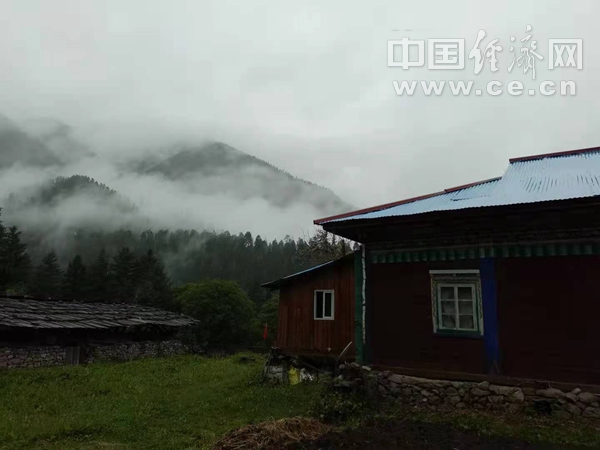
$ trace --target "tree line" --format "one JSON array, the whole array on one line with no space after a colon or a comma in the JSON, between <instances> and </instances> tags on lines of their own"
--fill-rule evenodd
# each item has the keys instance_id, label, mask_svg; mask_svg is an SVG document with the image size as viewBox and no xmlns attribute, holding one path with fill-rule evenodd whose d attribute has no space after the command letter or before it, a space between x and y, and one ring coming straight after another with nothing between
<instances>
[{"instance_id":1,"label":"tree line","mask_svg":"<svg viewBox=\"0 0 600 450\"><path fill-rule=\"evenodd\" d=\"M0 293L30 296L45 299L70 299L80 301L134 303L189 313L195 316L202 312L204 321L208 312L221 317L218 327L247 329L241 323L251 324L254 336L265 321L269 322L272 336L276 322L277 299L259 285L342 256L353 250L348 243L320 231L310 238L294 240L290 238L268 242L260 236L253 237L249 232L235 235L227 232L184 230L171 231L167 230L135 232L128 230L109 232L74 229L64 232L59 251L49 248L44 235L23 233L16 226L6 227L0 219ZM228 319L231 323L222 323L223 311L236 313ZM227 306L227 301L235 301L238 307Z\"/></svg>"}]
</instances>

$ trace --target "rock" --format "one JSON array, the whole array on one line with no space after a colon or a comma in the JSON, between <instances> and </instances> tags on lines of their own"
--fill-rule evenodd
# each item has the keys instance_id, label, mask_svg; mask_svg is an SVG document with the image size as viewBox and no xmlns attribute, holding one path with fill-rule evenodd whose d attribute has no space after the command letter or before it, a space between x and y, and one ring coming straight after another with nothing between
<instances>
[{"instance_id":1,"label":"rock","mask_svg":"<svg viewBox=\"0 0 600 450\"><path fill-rule=\"evenodd\" d=\"M572 394L577 395L582 392L580 388L576 388L572 390L571 393L574 393Z\"/></svg>"},{"instance_id":2,"label":"rock","mask_svg":"<svg viewBox=\"0 0 600 450\"><path fill-rule=\"evenodd\" d=\"M406 388L402 389L402 394L407 397L411 396L412 394L412 390L409 388Z\"/></svg>"},{"instance_id":3,"label":"rock","mask_svg":"<svg viewBox=\"0 0 600 450\"><path fill-rule=\"evenodd\" d=\"M582 414L582 410L578 407L575 405L569 403L564 406L564 409L574 416L578 416Z\"/></svg>"},{"instance_id":4,"label":"rock","mask_svg":"<svg viewBox=\"0 0 600 450\"><path fill-rule=\"evenodd\" d=\"M445 393L452 396L454 395L458 395L458 390L456 388L452 387L448 387L447 389L446 387Z\"/></svg>"},{"instance_id":5,"label":"rock","mask_svg":"<svg viewBox=\"0 0 600 450\"><path fill-rule=\"evenodd\" d=\"M458 391L458 393L460 396L464 396L466 393L466 389L462 388L461 387Z\"/></svg>"},{"instance_id":6,"label":"rock","mask_svg":"<svg viewBox=\"0 0 600 450\"><path fill-rule=\"evenodd\" d=\"M488 390L490 387L490 383L486 381L483 381L477 385L478 388L482 390Z\"/></svg>"},{"instance_id":7,"label":"rock","mask_svg":"<svg viewBox=\"0 0 600 450\"><path fill-rule=\"evenodd\" d=\"M578 396L572 393L572 392L568 392L570 393L565 394L565 398L566 398L572 402L574 403L578 402Z\"/></svg>"},{"instance_id":8,"label":"rock","mask_svg":"<svg viewBox=\"0 0 600 450\"><path fill-rule=\"evenodd\" d=\"M339 370L345 370L346 366L345 364L341 364L339 367Z\"/></svg>"},{"instance_id":9,"label":"rock","mask_svg":"<svg viewBox=\"0 0 600 450\"><path fill-rule=\"evenodd\" d=\"M489 389L492 392L497 395L501 395L506 396L513 392L515 389L514 387L506 386L491 385Z\"/></svg>"},{"instance_id":10,"label":"rock","mask_svg":"<svg viewBox=\"0 0 600 450\"><path fill-rule=\"evenodd\" d=\"M596 408L600 407L600 403L598 402L593 402L592 404L591 402L591 406Z\"/></svg>"},{"instance_id":11,"label":"rock","mask_svg":"<svg viewBox=\"0 0 600 450\"><path fill-rule=\"evenodd\" d=\"M362 366L362 370L369 371L369 372L372 371L372 368L364 365Z\"/></svg>"},{"instance_id":12,"label":"rock","mask_svg":"<svg viewBox=\"0 0 600 450\"><path fill-rule=\"evenodd\" d=\"M451 382L451 386L455 388L456 389L458 389L462 387L462 384L459 382Z\"/></svg>"},{"instance_id":13,"label":"rock","mask_svg":"<svg viewBox=\"0 0 600 450\"><path fill-rule=\"evenodd\" d=\"M530 397L532 397L536 395L536 390L532 388L522 388L522 392L523 392L525 396Z\"/></svg>"},{"instance_id":14,"label":"rock","mask_svg":"<svg viewBox=\"0 0 600 450\"><path fill-rule=\"evenodd\" d=\"M430 393L430 392L425 389L421 390L421 395L423 395L424 397L428 397L433 394Z\"/></svg>"},{"instance_id":15,"label":"rock","mask_svg":"<svg viewBox=\"0 0 600 450\"><path fill-rule=\"evenodd\" d=\"M538 390L537 389L536 394L542 397L549 398L562 398L566 395L563 392L557 389L551 388Z\"/></svg>"},{"instance_id":16,"label":"rock","mask_svg":"<svg viewBox=\"0 0 600 450\"><path fill-rule=\"evenodd\" d=\"M583 392L579 394L578 395L579 400L583 403L589 404L592 403L597 402L598 399L597 399L596 395L588 392Z\"/></svg>"},{"instance_id":17,"label":"rock","mask_svg":"<svg viewBox=\"0 0 600 450\"><path fill-rule=\"evenodd\" d=\"M600 417L600 409L591 407L587 407L583 412L583 416L586 417Z\"/></svg>"},{"instance_id":18,"label":"rock","mask_svg":"<svg viewBox=\"0 0 600 450\"><path fill-rule=\"evenodd\" d=\"M460 402L455 405L457 409L462 409L466 408L466 407L465 403Z\"/></svg>"},{"instance_id":19,"label":"rock","mask_svg":"<svg viewBox=\"0 0 600 450\"><path fill-rule=\"evenodd\" d=\"M520 389L518 389L510 394L510 398L511 398L518 402L522 402L525 400L525 396L522 390Z\"/></svg>"},{"instance_id":20,"label":"rock","mask_svg":"<svg viewBox=\"0 0 600 450\"><path fill-rule=\"evenodd\" d=\"M578 401L576 404L581 410L585 410L586 409L588 405L582 402Z\"/></svg>"},{"instance_id":21,"label":"rock","mask_svg":"<svg viewBox=\"0 0 600 450\"><path fill-rule=\"evenodd\" d=\"M487 397L487 398L490 403L501 403L504 401L504 397L503 396L491 395Z\"/></svg>"},{"instance_id":22,"label":"rock","mask_svg":"<svg viewBox=\"0 0 600 450\"><path fill-rule=\"evenodd\" d=\"M475 388L471 390L471 394L479 397L486 396L490 395L490 392L488 391L483 390L479 388Z\"/></svg>"},{"instance_id":23,"label":"rock","mask_svg":"<svg viewBox=\"0 0 600 450\"><path fill-rule=\"evenodd\" d=\"M447 398L452 405L458 405L460 402L461 404L461 397L457 395L455 395ZM464 406L464 403L463 404Z\"/></svg>"},{"instance_id":24,"label":"rock","mask_svg":"<svg viewBox=\"0 0 600 450\"><path fill-rule=\"evenodd\" d=\"M389 381L397 384L402 384L403 380L403 376L397 374L393 374L388 377L388 379Z\"/></svg>"}]
</instances>

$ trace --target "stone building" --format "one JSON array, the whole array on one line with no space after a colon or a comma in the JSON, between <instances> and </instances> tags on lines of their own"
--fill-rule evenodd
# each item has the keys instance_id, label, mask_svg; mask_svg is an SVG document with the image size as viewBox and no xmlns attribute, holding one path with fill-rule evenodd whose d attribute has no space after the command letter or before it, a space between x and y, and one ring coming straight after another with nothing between
<instances>
[{"instance_id":1,"label":"stone building","mask_svg":"<svg viewBox=\"0 0 600 450\"><path fill-rule=\"evenodd\" d=\"M98 361L119 361L151 356L163 356L187 353L193 350L177 339L178 331L194 324L196 320L183 315L154 308L131 304L86 303L66 301L46 301L23 298L0 298L0 368L35 367L87 363Z\"/></svg>"}]
</instances>

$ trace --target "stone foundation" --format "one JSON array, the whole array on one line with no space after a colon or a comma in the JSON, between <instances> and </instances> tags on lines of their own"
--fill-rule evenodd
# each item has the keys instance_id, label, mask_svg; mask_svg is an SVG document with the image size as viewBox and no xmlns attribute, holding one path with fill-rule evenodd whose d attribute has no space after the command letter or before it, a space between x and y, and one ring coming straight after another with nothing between
<instances>
[{"instance_id":1,"label":"stone foundation","mask_svg":"<svg viewBox=\"0 0 600 450\"><path fill-rule=\"evenodd\" d=\"M520 387L495 385L485 381L478 383L428 379L396 374L389 372L376 372L367 367L362 368L357 364L353 363L347 366L341 366L344 379L363 383L376 382L378 390L383 396L394 399L419 409L423 408L434 410L470 409L494 411L522 412L530 411L567 418L578 416L600 418L600 396L580 389L567 392L548 387L541 389L530 387Z\"/></svg>"},{"instance_id":2,"label":"stone foundation","mask_svg":"<svg viewBox=\"0 0 600 450\"><path fill-rule=\"evenodd\" d=\"M63 365L65 361L66 350L64 347L52 346L46 347L14 348L0 348L0 368L38 367L45 366L54 366Z\"/></svg>"},{"instance_id":3,"label":"stone foundation","mask_svg":"<svg viewBox=\"0 0 600 450\"><path fill-rule=\"evenodd\" d=\"M88 347L85 350L85 363L127 361L142 358L181 355L190 353L190 349L177 340L170 340L166 341L149 341L135 342L113 345L107 345Z\"/></svg>"},{"instance_id":4,"label":"stone foundation","mask_svg":"<svg viewBox=\"0 0 600 450\"><path fill-rule=\"evenodd\" d=\"M147 341L123 343L110 345L101 345L89 346L85 348L80 363L127 361L140 358L170 356L194 353L193 349L176 340L166 341ZM67 348L58 346L45 346L43 347L23 347L19 348L7 347L0 348L0 368L13 368L55 366L67 364Z\"/></svg>"}]
</instances>

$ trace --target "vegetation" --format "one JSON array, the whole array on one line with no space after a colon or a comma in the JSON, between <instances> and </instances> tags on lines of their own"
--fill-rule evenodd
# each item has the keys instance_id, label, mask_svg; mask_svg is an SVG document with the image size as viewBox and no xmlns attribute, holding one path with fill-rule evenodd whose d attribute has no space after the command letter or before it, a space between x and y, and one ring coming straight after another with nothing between
<instances>
[{"instance_id":1,"label":"vegetation","mask_svg":"<svg viewBox=\"0 0 600 450\"><path fill-rule=\"evenodd\" d=\"M202 322L195 329L197 341L204 348L227 347L235 347L250 337L255 326L254 322L255 318L254 306L248 296L235 282L222 280L206 280L196 284L189 284L178 290L176 300L181 306L183 313L198 319Z\"/></svg>"},{"instance_id":2,"label":"vegetation","mask_svg":"<svg viewBox=\"0 0 600 450\"><path fill-rule=\"evenodd\" d=\"M29 250L38 255L41 243L30 236L26 245L19 229L15 227L7 228L0 222L0 291L15 295L29 295L39 298L60 298L94 302L120 302L140 304L188 313L208 324L198 336L202 341L220 348L243 344L255 344L261 339L265 324L269 327L267 343L272 343L277 325L278 297L259 286L264 283L349 254L352 250L348 243L321 231L309 238L295 241L289 238L267 242L259 236L254 237L249 233L239 234L187 231L145 231L138 235L130 231L107 233L74 230L67 241L61 244L59 254L52 249L37 257L30 257Z\"/></svg>"},{"instance_id":3,"label":"vegetation","mask_svg":"<svg viewBox=\"0 0 600 450\"><path fill-rule=\"evenodd\" d=\"M596 421L568 420L518 415L490 414L483 412L458 411L442 414L409 409L393 404L375 410L373 403L361 395L336 393L324 383L304 383L294 386L269 386L258 383L264 358L254 355L237 355L226 358L207 358L192 356L139 360L127 363L0 371L0 450L141 449L208 449L227 432L250 425L298 416L313 416L334 425L319 445L308 445L302 448L394 448L394 443L403 442L407 448L423 448L425 438L435 448L525 448L525 442L600 447L600 427Z\"/></svg>"},{"instance_id":4,"label":"vegetation","mask_svg":"<svg viewBox=\"0 0 600 450\"><path fill-rule=\"evenodd\" d=\"M306 414L312 397L319 392L310 385L271 387L257 383L262 367L263 359L255 356L256 362L239 364L239 356L217 359L189 356L164 359L151 359L111 365L100 364L54 368L24 369L0 372L0 450L20 449L61 449L144 449L198 449L207 448L227 431L258 422Z\"/></svg>"}]
</instances>

